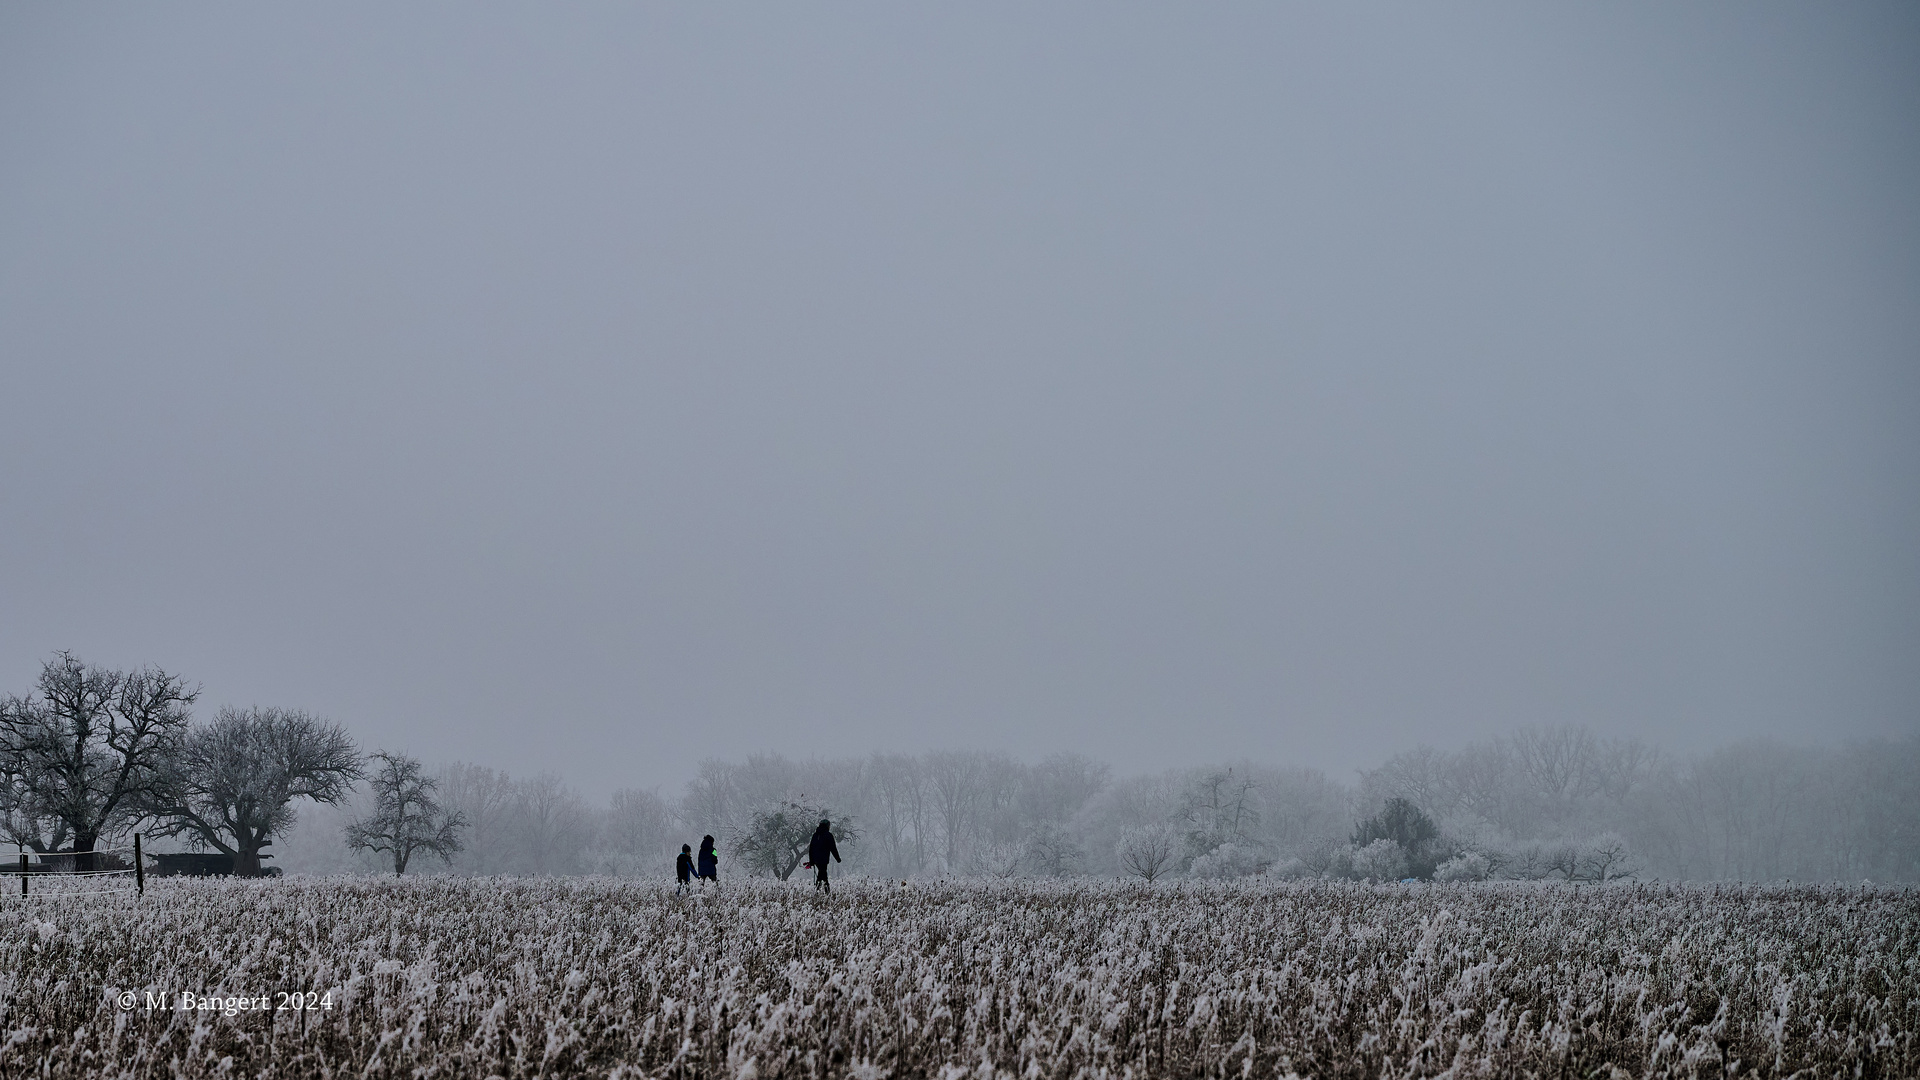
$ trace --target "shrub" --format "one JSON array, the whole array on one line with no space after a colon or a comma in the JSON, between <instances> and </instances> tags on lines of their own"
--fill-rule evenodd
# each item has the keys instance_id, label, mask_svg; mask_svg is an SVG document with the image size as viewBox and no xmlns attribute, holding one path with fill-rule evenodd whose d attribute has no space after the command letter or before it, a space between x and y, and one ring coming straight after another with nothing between
<instances>
[{"instance_id":1,"label":"shrub","mask_svg":"<svg viewBox=\"0 0 1920 1080\"><path fill-rule=\"evenodd\" d=\"M1261 873L1271 863L1262 852L1250 845L1226 843L1195 859L1189 870L1190 875L1196 878L1233 879Z\"/></svg>"},{"instance_id":2,"label":"shrub","mask_svg":"<svg viewBox=\"0 0 1920 1080\"><path fill-rule=\"evenodd\" d=\"M1466 852L1441 863L1437 868L1434 876L1435 880L1446 882L1479 881L1487 880L1491 873L1491 862L1485 854L1478 852Z\"/></svg>"},{"instance_id":3,"label":"shrub","mask_svg":"<svg viewBox=\"0 0 1920 1080\"><path fill-rule=\"evenodd\" d=\"M1406 853L1399 843L1382 837L1353 852L1351 875L1357 879L1376 881L1397 881L1409 875Z\"/></svg>"}]
</instances>

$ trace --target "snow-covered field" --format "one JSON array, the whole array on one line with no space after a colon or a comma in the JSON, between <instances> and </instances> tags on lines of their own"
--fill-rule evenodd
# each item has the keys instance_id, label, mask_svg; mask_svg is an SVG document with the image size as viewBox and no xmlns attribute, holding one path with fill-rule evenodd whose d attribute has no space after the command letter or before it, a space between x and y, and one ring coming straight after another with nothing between
<instances>
[{"instance_id":1,"label":"snow-covered field","mask_svg":"<svg viewBox=\"0 0 1920 1080\"><path fill-rule=\"evenodd\" d=\"M1678 886L1022 883L839 883L831 900L802 885L730 882L712 893L679 900L670 886L605 879L337 879L151 882L144 899L120 882L65 896L52 881L0 903L0 988L5 1034L0 1075L483 1076L1317 1076L1920 1076L1920 891L1881 888Z\"/></svg>"}]
</instances>

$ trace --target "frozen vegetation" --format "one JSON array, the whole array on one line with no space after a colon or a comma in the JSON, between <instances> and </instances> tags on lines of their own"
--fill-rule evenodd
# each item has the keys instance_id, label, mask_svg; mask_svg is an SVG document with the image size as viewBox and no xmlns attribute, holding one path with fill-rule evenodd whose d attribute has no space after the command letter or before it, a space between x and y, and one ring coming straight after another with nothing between
<instances>
[{"instance_id":1,"label":"frozen vegetation","mask_svg":"<svg viewBox=\"0 0 1920 1080\"><path fill-rule=\"evenodd\" d=\"M0 1075L196 1076L1069 1077L1913 1076L1920 1073L1920 892L1888 887L1505 883L1370 885L1339 881L1054 881L844 882L830 899L797 884L745 879L681 899L669 885L605 878L436 877L154 881L143 898L124 886L51 880L0 908L0 1003L6 1027Z\"/></svg>"}]
</instances>

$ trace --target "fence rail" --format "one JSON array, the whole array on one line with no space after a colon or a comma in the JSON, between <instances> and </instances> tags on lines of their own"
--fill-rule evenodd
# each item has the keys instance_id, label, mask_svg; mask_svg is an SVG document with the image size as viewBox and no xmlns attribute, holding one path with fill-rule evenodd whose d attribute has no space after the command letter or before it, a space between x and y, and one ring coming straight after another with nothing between
<instances>
[{"instance_id":1,"label":"fence rail","mask_svg":"<svg viewBox=\"0 0 1920 1080\"><path fill-rule=\"evenodd\" d=\"M136 874L133 868L85 871L7 870L0 870L0 876L22 876L35 879Z\"/></svg>"},{"instance_id":2,"label":"fence rail","mask_svg":"<svg viewBox=\"0 0 1920 1080\"><path fill-rule=\"evenodd\" d=\"M30 867L28 852L24 849L19 852L18 869L0 870L0 876L16 876L20 878L21 897L29 896L29 883L33 878L100 877L132 874L135 880L137 892L143 895L145 873L141 834L135 833L131 848L90 849L86 851L54 852L33 852L40 858L41 868L36 871ZM117 868L102 870L48 869L48 859L77 860L79 856L119 855L130 850L133 856L132 868Z\"/></svg>"}]
</instances>

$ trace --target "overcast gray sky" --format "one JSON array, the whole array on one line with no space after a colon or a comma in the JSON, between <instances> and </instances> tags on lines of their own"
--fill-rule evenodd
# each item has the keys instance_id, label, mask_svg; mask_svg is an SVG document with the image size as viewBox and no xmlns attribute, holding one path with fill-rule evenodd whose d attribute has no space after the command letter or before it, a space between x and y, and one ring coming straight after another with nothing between
<instances>
[{"instance_id":1,"label":"overcast gray sky","mask_svg":"<svg viewBox=\"0 0 1920 1080\"><path fill-rule=\"evenodd\" d=\"M116 667L154 662L206 684L204 701L302 706L343 722L366 744L568 777L594 794L627 783L676 787L701 757L955 747L1092 752L1127 772L1239 756L1349 770L1421 741L1450 745L1534 722L1576 722L1686 750L1750 736L1835 739L1920 729L1920 8L1911 4L1103 5L5 5L0 27L0 689L21 692L56 648Z\"/></svg>"}]
</instances>

